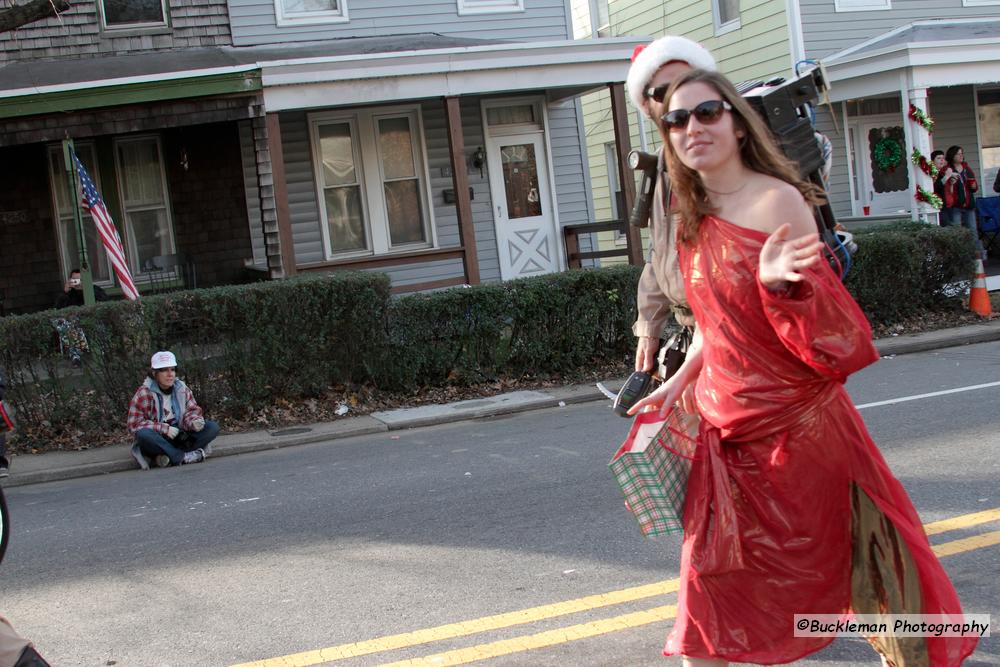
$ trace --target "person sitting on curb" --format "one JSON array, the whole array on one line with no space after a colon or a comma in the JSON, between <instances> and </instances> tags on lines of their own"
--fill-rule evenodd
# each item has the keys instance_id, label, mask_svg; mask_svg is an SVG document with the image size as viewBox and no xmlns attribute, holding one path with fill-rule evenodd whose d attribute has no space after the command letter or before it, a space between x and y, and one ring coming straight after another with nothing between
<instances>
[{"instance_id":1,"label":"person sitting on curb","mask_svg":"<svg viewBox=\"0 0 1000 667\"><path fill-rule=\"evenodd\" d=\"M206 420L189 387L176 377L176 357L171 351L159 351L152 356L149 376L136 391L129 405L127 427L136 439L130 450L142 469L149 469L148 456L159 467L201 462L211 451L211 443L219 433L219 426L215 421Z\"/></svg>"}]
</instances>

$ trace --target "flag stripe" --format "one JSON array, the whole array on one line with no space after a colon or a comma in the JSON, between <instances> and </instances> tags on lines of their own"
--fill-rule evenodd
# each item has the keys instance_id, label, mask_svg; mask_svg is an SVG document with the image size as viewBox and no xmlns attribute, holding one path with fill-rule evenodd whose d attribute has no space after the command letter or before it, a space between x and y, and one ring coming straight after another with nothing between
<instances>
[{"instance_id":1,"label":"flag stripe","mask_svg":"<svg viewBox=\"0 0 1000 667\"><path fill-rule=\"evenodd\" d=\"M81 197L83 207L91 213L96 228L113 267L124 295L132 301L140 297L129 269L126 256L121 239L110 215L91 178L87 172L82 162L74 152L73 157L81 182Z\"/></svg>"}]
</instances>

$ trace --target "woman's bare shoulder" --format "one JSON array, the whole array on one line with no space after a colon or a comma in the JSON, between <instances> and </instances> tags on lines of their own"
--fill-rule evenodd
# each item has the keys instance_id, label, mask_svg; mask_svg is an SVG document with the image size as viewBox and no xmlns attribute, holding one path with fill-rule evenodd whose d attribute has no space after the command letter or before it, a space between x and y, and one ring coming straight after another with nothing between
<instances>
[{"instance_id":1,"label":"woman's bare shoulder","mask_svg":"<svg viewBox=\"0 0 1000 667\"><path fill-rule=\"evenodd\" d=\"M801 235L814 227L810 207L801 193L794 185L773 177L761 174L758 189L758 194L753 203L753 216L767 227L767 231L773 231L785 223L791 223L794 231L798 229Z\"/></svg>"}]
</instances>

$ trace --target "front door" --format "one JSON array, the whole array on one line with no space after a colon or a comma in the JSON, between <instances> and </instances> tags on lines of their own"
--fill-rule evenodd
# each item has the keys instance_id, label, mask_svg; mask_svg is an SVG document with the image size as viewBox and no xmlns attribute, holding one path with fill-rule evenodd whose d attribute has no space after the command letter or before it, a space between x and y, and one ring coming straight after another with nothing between
<instances>
[{"instance_id":1,"label":"front door","mask_svg":"<svg viewBox=\"0 0 1000 667\"><path fill-rule=\"evenodd\" d=\"M862 171L860 201L862 207L868 206L868 215L906 214L910 212L909 163L904 132L897 118L860 122L857 137L859 144L856 149Z\"/></svg>"},{"instance_id":2,"label":"front door","mask_svg":"<svg viewBox=\"0 0 1000 667\"><path fill-rule=\"evenodd\" d=\"M501 275L502 280L555 272L559 270L557 239L551 200L543 133L533 133L493 136L487 140L487 156L495 220Z\"/></svg>"}]
</instances>

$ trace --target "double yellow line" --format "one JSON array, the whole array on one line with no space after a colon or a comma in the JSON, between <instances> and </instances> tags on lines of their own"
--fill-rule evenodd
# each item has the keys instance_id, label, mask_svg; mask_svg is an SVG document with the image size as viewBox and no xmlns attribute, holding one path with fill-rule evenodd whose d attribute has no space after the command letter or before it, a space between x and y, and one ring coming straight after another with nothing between
<instances>
[{"instance_id":1,"label":"double yellow line","mask_svg":"<svg viewBox=\"0 0 1000 667\"><path fill-rule=\"evenodd\" d=\"M232 667L305 667L482 633L676 592L679 587L679 579L664 581L496 615L368 640L237 665ZM440 653L411 660L389 663L383 667L447 666L464 664L610 633L671 619L677 614L675 605L665 605L646 610L624 614L605 619ZM928 536L971 527L1000 520L1000 507L925 524L924 529ZM1000 530L934 545L933 550L940 558L1000 544Z\"/></svg>"}]
</instances>

